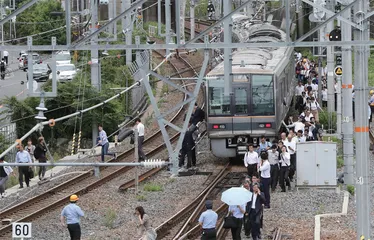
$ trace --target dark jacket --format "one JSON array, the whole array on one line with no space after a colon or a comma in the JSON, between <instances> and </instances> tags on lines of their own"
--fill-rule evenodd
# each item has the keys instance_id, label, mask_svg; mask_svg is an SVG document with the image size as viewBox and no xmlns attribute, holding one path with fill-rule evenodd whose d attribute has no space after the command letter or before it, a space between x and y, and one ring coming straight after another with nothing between
<instances>
[{"instance_id":1,"label":"dark jacket","mask_svg":"<svg viewBox=\"0 0 374 240\"><path fill-rule=\"evenodd\" d=\"M193 150L191 149L195 146L195 142L193 138L193 132L191 131L186 131L182 145L183 150L188 151Z\"/></svg>"},{"instance_id":2,"label":"dark jacket","mask_svg":"<svg viewBox=\"0 0 374 240\"><path fill-rule=\"evenodd\" d=\"M265 202L265 199L263 191L262 193L261 191L260 195L257 196L255 206L255 211L256 215L258 215L262 213L262 204L266 203ZM251 201L247 203L246 208L246 212L249 213L251 209L253 199L254 195L253 193Z\"/></svg>"},{"instance_id":3,"label":"dark jacket","mask_svg":"<svg viewBox=\"0 0 374 240\"><path fill-rule=\"evenodd\" d=\"M192 115L191 122L192 124L197 125L197 123L203 121L205 118L205 113L201 108L197 107L195 111Z\"/></svg>"},{"instance_id":4,"label":"dark jacket","mask_svg":"<svg viewBox=\"0 0 374 240\"><path fill-rule=\"evenodd\" d=\"M38 144L35 149L34 152L34 157L40 162L46 162L47 160L46 153L47 155L47 149L45 145L43 144Z\"/></svg>"}]
</instances>

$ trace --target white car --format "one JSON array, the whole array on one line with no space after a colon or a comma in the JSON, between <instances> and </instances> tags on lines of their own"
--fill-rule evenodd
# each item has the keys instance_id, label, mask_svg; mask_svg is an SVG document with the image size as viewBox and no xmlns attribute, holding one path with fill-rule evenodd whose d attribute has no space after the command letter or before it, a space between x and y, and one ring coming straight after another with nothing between
<instances>
[{"instance_id":1,"label":"white car","mask_svg":"<svg viewBox=\"0 0 374 240\"><path fill-rule=\"evenodd\" d=\"M60 51L62 52L58 52L55 56L56 61L56 65L64 65L71 64L71 56L69 51Z\"/></svg>"},{"instance_id":2,"label":"white car","mask_svg":"<svg viewBox=\"0 0 374 240\"><path fill-rule=\"evenodd\" d=\"M75 77L77 73L77 69L76 69L74 64L67 64L63 65L56 65L56 71L57 80L60 82L65 82L70 81ZM49 79L52 79L52 72L49 77Z\"/></svg>"}]
</instances>

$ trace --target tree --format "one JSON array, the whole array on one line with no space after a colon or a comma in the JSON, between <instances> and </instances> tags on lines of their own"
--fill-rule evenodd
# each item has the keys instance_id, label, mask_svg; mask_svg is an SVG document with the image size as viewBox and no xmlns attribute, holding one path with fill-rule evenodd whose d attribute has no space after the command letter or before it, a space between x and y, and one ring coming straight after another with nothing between
<instances>
[{"instance_id":1,"label":"tree","mask_svg":"<svg viewBox=\"0 0 374 240\"><path fill-rule=\"evenodd\" d=\"M28 24L16 24L17 37L24 37L37 34L41 34L40 36L33 36L33 45L51 45L51 37L55 36L57 40L57 44L66 44L66 39L65 28L60 29L47 34L42 34L41 33L55 29L65 26L65 17L62 15L51 15L51 12L63 12L60 1L54 0L40 0L40 1L22 13L17 16L17 22L22 22ZM20 6L29 1L29 0L20 2L17 6ZM8 25L4 25L5 27Z\"/></svg>"}]
</instances>

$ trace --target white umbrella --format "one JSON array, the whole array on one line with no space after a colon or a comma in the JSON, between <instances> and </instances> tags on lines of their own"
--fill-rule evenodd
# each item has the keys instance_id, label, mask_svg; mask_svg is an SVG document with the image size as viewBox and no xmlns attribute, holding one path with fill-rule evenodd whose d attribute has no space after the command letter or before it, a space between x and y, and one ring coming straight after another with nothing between
<instances>
[{"instance_id":1,"label":"white umbrella","mask_svg":"<svg viewBox=\"0 0 374 240\"><path fill-rule=\"evenodd\" d=\"M246 189L241 187L233 187L227 190L222 193L221 201L229 205L241 205L245 204L250 201L251 201L252 197L252 193Z\"/></svg>"}]
</instances>

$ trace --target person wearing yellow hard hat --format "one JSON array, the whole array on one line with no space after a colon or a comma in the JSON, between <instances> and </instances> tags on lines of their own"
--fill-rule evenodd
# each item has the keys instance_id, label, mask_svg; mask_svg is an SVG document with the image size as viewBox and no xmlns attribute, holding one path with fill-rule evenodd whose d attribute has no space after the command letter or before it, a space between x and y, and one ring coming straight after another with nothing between
<instances>
[{"instance_id":1,"label":"person wearing yellow hard hat","mask_svg":"<svg viewBox=\"0 0 374 240\"><path fill-rule=\"evenodd\" d=\"M80 240L81 238L80 217L84 217L84 213L81 209L76 203L79 199L77 195L76 196L75 194L70 196L69 201L70 199L70 204L64 207L61 213L61 225L68 228L70 234L71 240Z\"/></svg>"}]
</instances>

